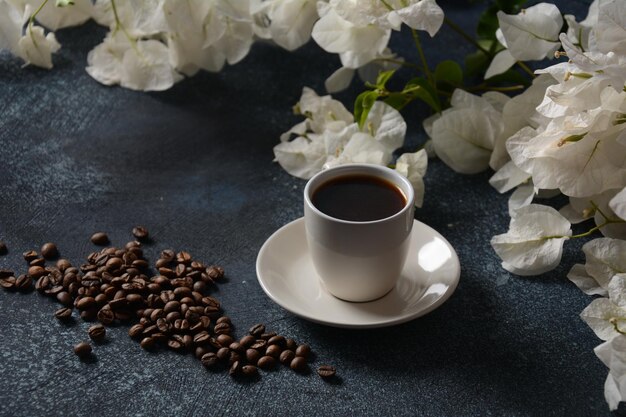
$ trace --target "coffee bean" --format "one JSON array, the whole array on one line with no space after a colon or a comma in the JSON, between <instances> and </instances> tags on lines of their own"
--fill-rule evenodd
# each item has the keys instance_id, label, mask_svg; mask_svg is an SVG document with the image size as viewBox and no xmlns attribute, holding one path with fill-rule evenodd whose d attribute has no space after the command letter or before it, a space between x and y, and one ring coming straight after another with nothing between
<instances>
[{"instance_id":1,"label":"coffee bean","mask_svg":"<svg viewBox=\"0 0 626 417\"><path fill-rule=\"evenodd\" d=\"M240 361L236 360L237 361L233 361L229 370L229 374L232 376L236 376L241 374L242 370L242 365Z\"/></svg>"},{"instance_id":2,"label":"coffee bean","mask_svg":"<svg viewBox=\"0 0 626 417\"><path fill-rule=\"evenodd\" d=\"M6 290L14 290L15 288L16 278L13 276L9 276L1 278L0 279L0 286Z\"/></svg>"},{"instance_id":3,"label":"coffee bean","mask_svg":"<svg viewBox=\"0 0 626 417\"><path fill-rule=\"evenodd\" d=\"M71 317L72 313L72 309L67 307L63 307L57 310L56 310L54 314L56 318L62 321L68 320Z\"/></svg>"},{"instance_id":4,"label":"coffee bean","mask_svg":"<svg viewBox=\"0 0 626 417\"><path fill-rule=\"evenodd\" d=\"M84 359L88 358L91 354L92 350L92 348L90 344L85 342L81 342L74 346L74 352L79 358Z\"/></svg>"},{"instance_id":5,"label":"coffee bean","mask_svg":"<svg viewBox=\"0 0 626 417\"><path fill-rule=\"evenodd\" d=\"M284 350L280 355L279 357L279 361L283 364L289 367L292 361L295 357L295 353L293 351L289 350Z\"/></svg>"},{"instance_id":6,"label":"coffee bean","mask_svg":"<svg viewBox=\"0 0 626 417\"><path fill-rule=\"evenodd\" d=\"M148 350L150 350L154 347L155 343L153 338L149 337L146 337L141 340L140 345L143 349Z\"/></svg>"},{"instance_id":7,"label":"coffee bean","mask_svg":"<svg viewBox=\"0 0 626 417\"><path fill-rule=\"evenodd\" d=\"M268 339L268 344L271 345L277 345L281 347L284 347L285 343L286 340L284 336L277 335Z\"/></svg>"},{"instance_id":8,"label":"coffee bean","mask_svg":"<svg viewBox=\"0 0 626 417\"><path fill-rule=\"evenodd\" d=\"M30 263L30 262L38 257L38 253L35 251L31 250L23 253L23 257L26 261L26 262Z\"/></svg>"},{"instance_id":9,"label":"coffee bean","mask_svg":"<svg viewBox=\"0 0 626 417\"><path fill-rule=\"evenodd\" d=\"M144 328L144 326L140 324L135 324L129 329L128 333L131 338L137 338L141 336L143 332Z\"/></svg>"},{"instance_id":10,"label":"coffee bean","mask_svg":"<svg viewBox=\"0 0 626 417\"><path fill-rule=\"evenodd\" d=\"M103 232L95 232L91 237L91 242L96 245L103 246L104 246L110 243L109 239L107 234Z\"/></svg>"},{"instance_id":11,"label":"coffee bean","mask_svg":"<svg viewBox=\"0 0 626 417\"><path fill-rule=\"evenodd\" d=\"M132 233L134 237L140 240L147 239L149 235L148 231L145 227L141 226L136 226L138 227L133 228Z\"/></svg>"},{"instance_id":12,"label":"coffee bean","mask_svg":"<svg viewBox=\"0 0 626 417\"><path fill-rule=\"evenodd\" d=\"M211 266L206 269L206 273L212 281L216 281L222 279L224 276L224 269L218 266L212 265L214 266Z\"/></svg>"},{"instance_id":13,"label":"coffee bean","mask_svg":"<svg viewBox=\"0 0 626 417\"><path fill-rule=\"evenodd\" d=\"M177 337L175 338L170 338L167 342L167 346L171 349L176 351L180 351L181 350L185 347L184 344L182 337ZM179 335L175 335L173 336L177 336Z\"/></svg>"},{"instance_id":14,"label":"coffee bean","mask_svg":"<svg viewBox=\"0 0 626 417\"><path fill-rule=\"evenodd\" d=\"M106 334L106 330L104 326L100 324L98 324L91 326L88 330L88 334L91 339L96 342L102 342L105 338Z\"/></svg>"},{"instance_id":15,"label":"coffee bean","mask_svg":"<svg viewBox=\"0 0 626 417\"><path fill-rule=\"evenodd\" d=\"M241 345L247 348L251 346L253 344L255 340L254 336L250 335L246 335L241 338L239 342Z\"/></svg>"},{"instance_id":16,"label":"coffee bean","mask_svg":"<svg viewBox=\"0 0 626 417\"><path fill-rule=\"evenodd\" d=\"M308 367L305 358L301 356L297 356L291 361L290 366L290 368L295 371L299 373L304 373L308 371Z\"/></svg>"},{"instance_id":17,"label":"coffee bean","mask_svg":"<svg viewBox=\"0 0 626 417\"><path fill-rule=\"evenodd\" d=\"M41 253L44 258L48 260L54 259L58 257L59 256L59 252L55 244L50 242L48 242L43 245L41 249Z\"/></svg>"},{"instance_id":18,"label":"coffee bean","mask_svg":"<svg viewBox=\"0 0 626 417\"><path fill-rule=\"evenodd\" d=\"M334 366L328 365L322 365L318 367L317 372L320 377L327 379L327 378L331 378L336 375L336 369Z\"/></svg>"},{"instance_id":19,"label":"coffee bean","mask_svg":"<svg viewBox=\"0 0 626 417\"><path fill-rule=\"evenodd\" d=\"M83 320L88 321L93 321L97 316L97 310L95 309L88 309L90 310L85 310L80 312L80 315Z\"/></svg>"},{"instance_id":20,"label":"coffee bean","mask_svg":"<svg viewBox=\"0 0 626 417\"><path fill-rule=\"evenodd\" d=\"M4 242L0 241L0 255L5 255L8 251L7 245Z\"/></svg>"},{"instance_id":21,"label":"coffee bean","mask_svg":"<svg viewBox=\"0 0 626 417\"><path fill-rule=\"evenodd\" d=\"M107 325L111 325L115 320L115 314L111 309L106 306L102 308L97 312L97 318L102 324Z\"/></svg>"},{"instance_id":22,"label":"coffee bean","mask_svg":"<svg viewBox=\"0 0 626 417\"><path fill-rule=\"evenodd\" d=\"M218 350L216 354L219 359L223 361L225 361L229 359L230 355L230 349L226 347L223 347Z\"/></svg>"},{"instance_id":23,"label":"coffee bean","mask_svg":"<svg viewBox=\"0 0 626 417\"><path fill-rule=\"evenodd\" d=\"M46 272L44 268L40 266L30 266L28 270L28 276L29 274L32 278L37 279L45 274Z\"/></svg>"},{"instance_id":24,"label":"coffee bean","mask_svg":"<svg viewBox=\"0 0 626 417\"><path fill-rule=\"evenodd\" d=\"M27 292L31 290L32 288L32 279L30 276L24 275L20 275L20 276L16 278L15 285L16 288L21 292Z\"/></svg>"},{"instance_id":25,"label":"coffee bean","mask_svg":"<svg viewBox=\"0 0 626 417\"><path fill-rule=\"evenodd\" d=\"M59 259L56 263L56 267L62 272L65 272L67 269L71 267L71 262L70 264L69 260L62 258L63 259Z\"/></svg>"},{"instance_id":26,"label":"coffee bean","mask_svg":"<svg viewBox=\"0 0 626 417\"><path fill-rule=\"evenodd\" d=\"M201 359L205 354L211 352L210 348L207 346L197 346L194 351L194 354L197 359Z\"/></svg>"},{"instance_id":27,"label":"coffee bean","mask_svg":"<svg viewBox=\"0 0 626 417\"><path fill-rule=\"evenodd\" d=\"M63 305L67 307L72 306L73 304L73 299L69 293L65 291L62 291L57 294L56 295L57 300Z\"/></svg>"},{"instance_id":28,"label":"coffee bean","mask_svg":"<svg viewBox=\"0 0 626 417\"><path fill-rule=\"evenodd\" d=\"M267 370L271 369L275 367L276 361L274 357L270 356L263 356L257 361L257 366L262 369Z\"/></svg>"},{"instance_id":29,"label":"coffee bean","mask_svg":"<svg viewBox=\"0 0 626 417\"><path fill-rule=\"evenodd\" d=\"M262 356L260 352L254 349L247 349L245 353L247 361L251 364L256 365L258 361L261 357Z\"/></svg>"},{"instance_id":30,"label":"coffee bean","mask_svg":"<svg viewBox=\"0 0 626 417\"><path fill-rule=\"evenodd\" d=\"M86 310L90 309L95 308L97 304L94 298L89 296L78 299L75 304L76 308L82 311L82 310Z\"/></svg>"},{"instance_id":31,"label":"coffee bean","mask_svg":"<svg viewBox=\"0 0 626 417\"><path fill-rule=\"evenodd\" d=\"M187 264L191 262L192 257L191 256L188 252L184 251L181 251L176 254L176 261L179 263Z\"/></svg>"},{"instance_id":32,"label":"coffee bean","mask_svg":"<svg viewBox=\"0 0 626 417\"><path fill-rule=\"evenodd\" d=\"M46 262L45 258L41 257L39 257L34 259L29 262L29 266L39 266L44 267Z\"/></svg>"},{"instance_id":33,"label":"coffee bean","mask_svg":"<svg viewBox=\"0 0 626 417\"><path fill-rule=\"evenodd\" d=\"M217 334L228 334L231 332L231 328L229 324L225 323L219 323L214 326L214 332Z\"/></svg>"},{"instance_id":34,"label":"coffee bean","mask_svg":"<svg viewBox=\"0 0 626 417\"><path fill-rule=\"evenodd\" d=\"M258 375L258 369L256 366L252 365L245 365L241 368L241 372L244 376L248 377L252 377Z\"/></svg>"},{"instance_id":35,"label":"coffee bean","mask_svg":"<svg viewBox=\"0 0 626 417\"><path fill-rule=\"evenodd\" d=\"M302 357L306 359L310 354L311 350L309 346L305 344L302 344L297 347L295 353L297 357Z\"/></svg>"},{"instance_id":36,"label":"coffee bean","mask_svg":"<svg viewBox=\"0 0 626 417\"><path fill-rule=\"evenodd\" d=\"M166 314L172 312L181 310L180 309L181 305L179 301L170 301L164 306L163 310Z\"/></svg>"},{"instance_id":37,"label":"coffee bean","mask_svg":"<svg viewBox=\"0 0 626 417\"><path fill-rule=\"evenodd\" d=\"M269 345L266 350L265 354L272 357L277 358L280 356L282 349L277 345Z\"/></svg>"},{"instance_id":38,"label":"coffee bean","mask_svg":"<svg viewBox=\"0 0 626 417\"><path fill-rule=\"evenodd\" d=\"M252 349L263 350L265 349L267 345L267 341L260 339L258 339L250 346Z\"/></svg>"},{"instance_id":39,"label":"coffee bean","mask_svg":"<svg viewBox=\"0 0 626 417\"><path fill-rule=\"evenodd\" d=\"M204 366L209 369L213 370L217 369L220 365L220 360L215 353L211 352L205 354L201 357L201 361Z\"/></svg>"},{"instance_id":40,"label":"coffee bean","mask_svg":"<svg viewBox=\"0 0 626 417\"><path fill-rule=\"evenodd\" d=\"M265 326L262 324L257 324L253 326L249 329L250 336L251 335L257 337L258 337L265 332Z\"/></svg>"},{"instance_id":41,"label":"coffee bean","mask_svg":"<svg viewBox=\"0 0 626 417\"><path fill-rule=\"evenodd\" d=\"M206 330L195 335L193 338L194 343L198 345L202 345L208 343L210 338L210 336Z\"/></svg>"}]
</instances>

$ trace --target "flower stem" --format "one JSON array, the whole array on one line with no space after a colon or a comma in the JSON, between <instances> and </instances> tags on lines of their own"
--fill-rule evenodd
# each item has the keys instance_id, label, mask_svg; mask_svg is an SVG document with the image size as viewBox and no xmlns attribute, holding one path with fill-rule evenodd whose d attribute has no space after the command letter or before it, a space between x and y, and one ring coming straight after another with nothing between
<instances>
[{"instance_id":1,"label":"flower stem","mask_svg":"<svg viewBox=\"0 0 626 417\"><path fill-rule=\"evenodd\" d=\"M525 63L521 61L517 61L516 64L523 70L527 73L533 78L535 78L535 74L533 72Z\"/></svg>"},{"instance_id":2,"label":"flower stem","mask_svg":"<svg viewBox=\"0 0 626 417\"><path fill-rule=\"evenodd\" d=\"M522 85L518 85L502 87L490 86L484 83L474 86L465 87L464 89L468 91L484 90L487 91L499 91L504 92L522 90L526 87Z\"/></svg>"},{"instance_id":3,"label":"flower stem","mask_svg":"<svg viewBox=\"0 0 626 417\"><path fill-rule=\"evenodd\" d=\"M427 63L426 58L423 51L417 30L411 28L412 35L419 55L422 62L424 72L427 78L429 83L434 87L436 87L431 73Z\"/></svg>"},{"instance_id":4,"label":"flower stem","mask_svg":"<svg viewBox=\"0 0 626 417\"><path fill-rule=\"evenodd\" d=\"M34 22L36 16L43 8L48 2L50 0L43 0L42 2L31 16L30 15L29 22L29 28L31 27Z\"/></svg>"},{"instance_id":5,"label":"flower stem","mask_svg":"<svg viewBox=\"0 0 626 417\"><path fill-rule=\"evenodd\" d=\"M468 34L459 26L448 18L444 16L444 22L452 29L456 32L462 37L482 52L488 56L493 55L489 51L480 45L473 37Z\"/></svg>"},{"instance_id":6,"label":"flower stem","mask_svg":"<svg viewBox=\"0 0 626 417\"><path fill-rule=\"evenodd\" d=\"M620 319L620 318L615 317L611 317L609 320L609 322L613 325L614 329L616 332L621 334L626 335L626 331L619 328L619 324L618 323Z\"/></svg>"}]
</instances>

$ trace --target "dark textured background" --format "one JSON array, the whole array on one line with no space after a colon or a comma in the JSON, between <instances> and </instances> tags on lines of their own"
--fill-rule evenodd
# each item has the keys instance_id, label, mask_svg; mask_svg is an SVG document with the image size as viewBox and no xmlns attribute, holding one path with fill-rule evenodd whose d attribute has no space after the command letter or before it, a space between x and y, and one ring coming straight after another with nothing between
<instances>
[{"instance_id":1,"label":"dark textured background","mask_svg":"<svg viewBox=\"0 0 626 417\"><path fill-rule=\"evenodd\" d=\"M415 321L385 329L361 331L329 328L299 319L268 300L255 278L255 254L272 231L302 215L301 194L305 182L290 176L271 160L280 133L298 120L289 113L305 84L322 93L323 79L335 69L339 61L310 44L291 54L267 44L257 44L242 63L216 74L202 73L162 93L143 93L97 84L84 72L87 52L103 38L105 31L91 24L57 33L63 48L54 58L54 71L20 67L20 62L4 53L0 57L0 239L7 242L11 253L0 258L0 266L25 271L22 252L53 240L64 255L77 264L94 248L88 240L93 231L106 230L116 245L131 239L130 231L137 223L147 226L155 241L145 252L152 259L163 248L186 249L201 260L223 264L228 277L216 293L240 334L256 322L264 322L275 331L310 344L318 356L314 364L331 363L337 366L341 383L327 384L315 375L301 376L285 369L264 373L257 383L234 382L226 373L211 374L192 356L163 351L148 354L127 336L125 327L109 329L109 343L95 347L96 362L83 364L72 354L72 345L86 338L87 322L62 325L52 315L58 305L37 294L0 293L0 415L31 415L485 415L588 416L609 414L602 392L607 370L592 352L600 342L577 315L591 300L565 278L571 264L584 261L579 242L567 242L562 266L540 277L519 278L504 271L490 246L490 237L508 229L507 196L500 196L487 183L490 173L473 176L457 175L439 161L431 161L426 179L426 201L416 216L442 233L457 249L463 272L456 293L441 308ZM424 41L432 63L451 56L457 59L472 49L446 28L433 40ZM419 121L426 113L424 107L414 106L407 112L409 151L425 140ZM448 16L470 28L478 10L450 1L443 4ZM583 1L561 2L561 11L583 15ZM338 96L350 104L359 86ZM411 45L396 41L395 45L412 57Z\"/></svg>"}]
</instances>

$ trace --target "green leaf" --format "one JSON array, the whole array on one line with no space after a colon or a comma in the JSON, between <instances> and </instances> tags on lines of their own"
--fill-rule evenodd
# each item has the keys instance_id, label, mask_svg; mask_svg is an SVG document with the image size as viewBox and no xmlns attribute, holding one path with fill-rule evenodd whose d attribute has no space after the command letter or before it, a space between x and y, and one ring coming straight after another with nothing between
<instances>
[{"instance_id":1,"label":"green leaf","mask_svg":"<svg viewBox=\"0 0 626 417\"><path fill-rule=\"evenodd\" d=\"M450 60L445 60L438 64L435 70L435 80L437 85L442 84L446 84L449 86L461 86L463 81L463 72L459 64L454 61Z\"/></svg>"},{"instance_id":2,"label":"green leaf","mask_svg":"<svg viewBox=\"0 0 626 417\"><path fill-rule=\"evenodd\" d=\"M413 97L404 93L400 92L391 92L383 101L387 104L399 111L403 109L403 108L413 100Z\"/></svg>"},{"instance_id":3,"label":"green leaf","mask_svg":"<svg viewBox=\"0 0 626 417\"><path fill-rule=\"evenodd\" d=\"M357 122L360 128L362 128L372 107L377 99L379 95L378 91L374 90L375 91L366 91L360 94L355 101L354 115Z\"/></svg>"},{"instance_id":4,"label":"green leaf","mask_svg":"<svg viewBox=\"0 0 626 417\"><path fill-rule=\"evenodd\" d=\"M499 23L497 17L497 12L500 10L499 7L493 4L485 10L481 15L479 19L477 29L476 31L479 38L488 39L496 39L495 33L499 26Z\"/></svg>"},{"instance_id":5,"label":"green leaf","mask_svg":"<svg viewBox=\"0 0 626 417\"><path fill-rule=\"evenodd\" d=\"M422 100L437 112L441 112L441 105L437 93L426 79L418 77L412 79L406 84L402 93L413 99L418 98Z\"/></svg>"},{"instance_id":6,"label":"green leaf","mask_svg":"<svg viewBox=\"0 0 626 417\"><path fill-rule=\"evenodd\" d=\"M470 78L476 76L484 74L490 62L489 58L483 51L477 50L476 52L469 54L465 57L465 72L466 78Z\"/></svg>"},{"instance_id":7,"label":"green leaf","mask_svg":"<svg viewBox=\"0 0 626 417\"><path fill-rule=\"evenodd\" d=\"M376 82L377 87L381 89L384 89L386 84L388 81L394 74L396 70L391 70L387 71L379 72Z\"/></svg>"},{"instance_id":8,"label":"green leaf","mask_svg":"<svg viewBox=\"0 0 626 417\"><path fill-rule=\"evenodd\" d=\"M64 7L72 5L74 5L74 0L56 0L56 7Z\"/></svg>"},{"instance_id":9,"label":"green leaf","mask_svg":"<svg viewBox=\"0 0 626 417\"><path fill-rule=\"evenodd\" d=\"M532 83L527 77L521 74L517 71L513 69L510 69L505 72L501 74L492 77L488 79L490 85L495 84L519 84L528 86Z\"/></svg>"}]
</instances>

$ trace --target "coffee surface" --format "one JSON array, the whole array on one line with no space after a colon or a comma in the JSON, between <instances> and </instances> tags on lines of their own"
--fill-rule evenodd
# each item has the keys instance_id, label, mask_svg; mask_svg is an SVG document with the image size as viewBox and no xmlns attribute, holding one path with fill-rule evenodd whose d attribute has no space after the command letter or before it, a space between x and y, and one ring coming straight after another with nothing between
<instances>
[{"instance_id":1,"label":"coffee surface","mask_svg":"<svg viewBox=\"0 0 626 417\"><path fill-rule=\"evenodd\" d=\"M338 219L352 221L370 221L382 219L392 216L403 209L407 201L402 191L394 184L381 178L368 175L357 174L338 177L325 182L314 191L312 197L312 202L315 207L325 214Z\"/></svg>"}]
</instances>

